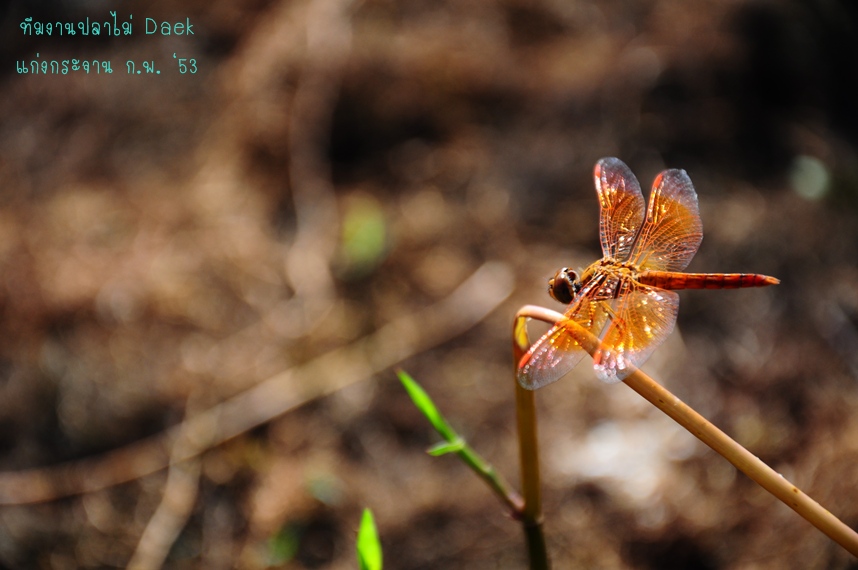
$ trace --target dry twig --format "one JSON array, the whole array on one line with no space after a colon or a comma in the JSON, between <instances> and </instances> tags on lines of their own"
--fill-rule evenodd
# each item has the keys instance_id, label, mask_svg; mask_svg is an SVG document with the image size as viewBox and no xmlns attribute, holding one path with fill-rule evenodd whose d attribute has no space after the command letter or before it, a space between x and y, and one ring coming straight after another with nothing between
<instances>
[{"instance_id":1,"label":"dry twig","mask_svg":"<svg viewBox=\"0 0 858 570\"><path fill-rule=\"evenodd\" d=\"M708 446L723 456L741 471L852 554L858 557L858 534L777 472L647 375L637 369L623 381L627 385ZM535 318L554 325L563 319L583 349L592 355L602 348L599 340L587 330L555 311L541 307L529 305L519 310L516 317L516 338L526 338L523 326L527 318Z\"/></svg>"},{"instance_id":2,"label":"dry twig","mask_svg":"<svg viewBox=\"0 0 858 570\"><path fill-rule=\"evenodd\" d=\"M172 547L191 515L198 493L201 468L199 459L178 460L181 456L198 453L208 447L208 442L194 441L184 430L175 443L161 501L142 534L134 554L128 564L128 568L134 570L156 570L162 567ZM190 398L187 407L187 417L192 415Z\"/></svg>"},{"instance_id":3,"label":"dry twig","mask_svg":"<svg viewBox=\"0 0 858 570\"><path fill-rule=\"evenodd\" d=\"M187 460L208 449L269 421L310 400L329 394L379 373L413 356L460 334L482 320L509 296L513 285L511 273L505 265L490 261L482 266L445 299L414 313L401 316L367 337L325 354L305 364L282 372L160 434L96 458L50 467L13 472L0 473L0 504L23 504L49 501L60 497L90 492L139 478L163 469L170 464ZM180 437L187 437L199 445L173 447L173 443Z\"/></svg>"}]
</instances>

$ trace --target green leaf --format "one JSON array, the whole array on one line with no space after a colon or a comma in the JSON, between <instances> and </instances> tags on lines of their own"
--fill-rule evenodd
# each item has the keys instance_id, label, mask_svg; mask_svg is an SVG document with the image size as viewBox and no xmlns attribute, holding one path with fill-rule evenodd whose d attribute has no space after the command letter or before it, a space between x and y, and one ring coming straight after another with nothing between
<instances>
[{"instance_id":1,"label":"green leaf","mask_svg":"<svg viewBox=\"0 0 858 570\"><path fill-rule=\"evenodd\" d=\"M400 370L397 375L417 408L422 412L440 435L446 440L451 443L457 440L458 436L438 410L429 396L416 381L405 372Z\"/></svg>"},{"instance_id":2,"label":"green leaf","mask_svg":"<svg viewBox=\"0 0 858 570\"><path fill-rule=\"evenodd\" d=\"M357 543L356 547L360 570L382 570L382 551L376 527L372 513L370 509L364 509L360 527L357 538Z\"/></svg>"},{"instance_id":3,"label":"green leaf","mask_svg":"<svg viewBox=\"0 0 858 570\"><path fill-rule=\"evenodd\" d=\"M433 456L440 456L445 454L458 452L464 449L466 445L465 440L458 438L451 442L441 442L431 447L427 451L427 453Z\"/></svg>"}]
</instances>

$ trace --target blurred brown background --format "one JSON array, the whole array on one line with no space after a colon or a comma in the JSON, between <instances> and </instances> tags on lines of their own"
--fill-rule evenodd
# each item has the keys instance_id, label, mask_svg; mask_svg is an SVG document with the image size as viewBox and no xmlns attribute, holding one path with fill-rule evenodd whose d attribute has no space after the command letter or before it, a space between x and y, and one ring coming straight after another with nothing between
<instances>
[{"instance_id":1,"label":"blurred brown background","mask_svg":"<svg viewBox=\"0 0 858 570\"><path fill-rule=\"evenodd\" d=\"M355 568L353 540L363 506L375 511L388 568L522 568L525 564L521 530L477 479L452 457L430 458L423 451L437 439L386 367L400 359L471 443L513 481L518 481L510 345L511 316L525 302L559 307L545 295L545 282L560 266L584 267L600 255L591 168L601 156L619 156L638 174L644 189L665 166L687 169L700 196L705 239L689 270L759 272L780 277L782 285L764 290L683 292L677 330L644 369L853 527L858 526L858 269L858 7L838 1L628 2L348 0L111 3L69 0L3 4L0 60L0 496L5 504L32 498L37 504L0 506L0 567L13 568L159 567L174 568ZM557 568L858 569L845 552L623 386L600 385L585 365L539 394L548 545ZM486 261L502 263L466 306L501 303L505 268L515 277L514 293L473 328L435 307ZM109 9L136 25L131 37L25 36L19 26L27 16L39 21L106 20ZM114 74L18 75L15 61L36 59L111 59ZM236 404L193 438L157 439L163 431L234 396ZM144 18L193 22L195 36L144 35ZM202 458L140 477L188 443ZM128 60L155 61L161 75L127 75ZM370 336L395 318L408 324L409 335ZM273 377L276 396L250 399L248 390ZM173 53L197 60L198 74L179 75ZM209 449L217 429L242 433ZM438 322L411 315L426 307ZM131 481L82 494L114 479Z\"/></svg>"}]
</instances>

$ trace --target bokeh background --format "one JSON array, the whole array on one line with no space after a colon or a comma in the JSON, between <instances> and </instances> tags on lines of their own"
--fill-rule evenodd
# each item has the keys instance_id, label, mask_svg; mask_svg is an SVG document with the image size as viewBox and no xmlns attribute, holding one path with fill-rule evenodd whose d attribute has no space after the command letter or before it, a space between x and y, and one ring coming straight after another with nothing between
<instances>
[{"instance_id":1,"label":"bokeh background","mask_svg":"<svg viewBox=\"0 0 858 570\"><path fill-rule=\"evenodd\" d=\"M367 0L117 2L4 2L0 16L0 512L0 565L4 568L355 568L353 540L363 506L375 510L388 568L521 568L526 565L520 528L477 479L452 457L430 458L423 451L438 439L410 402L389 367L397 362L417 378L476 449L518 483L509 327L517 307L532 302L563 310L545 294L546 280L561 266L582 267L600 256L591 168L601 156L619 156L637 173L645 190L663 167L686 168L699 193L705 238L690 271L760 272L780 277L782 285L763 290L683 292L677 330L643 369L848 523L858 528L858 151L858 8L850 2L473 0L462 2ZM538 393L547 540L556 568L858 569L849 555L625 387L599 384L585 365ZM24 35L22 21L106 20L110 9L136 26L131 37ZM37 59L76 58L111 60L114 74L19 75L15 62ZM194 24L194 36L145 35L144 18ZM453 307L443 301L486 262L492 263ZM203 452L198 458L146 475L183 449ZM127 75L125 61L154 61L161 74ZM214 421L190 438L177 426L199 414ZM180 75L174 55L196 59L198 73ZM397 334L375 334L389 322L405 323Z\"/></svg>"}]
</instances>

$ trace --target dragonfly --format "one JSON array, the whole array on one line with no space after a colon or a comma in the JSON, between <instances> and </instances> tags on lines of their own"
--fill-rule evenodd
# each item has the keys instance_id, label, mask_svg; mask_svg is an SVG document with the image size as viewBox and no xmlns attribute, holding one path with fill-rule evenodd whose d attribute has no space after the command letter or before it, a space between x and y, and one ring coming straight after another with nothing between
<instances>
[{"instance_id":1,"label":"dragonfly","mask_svg":"<svg viewBox=\"0 0 858 570\"><path fill-rule=\"evenodd\" d=\"M766 275L738 273L682 273L700 247L703 235L696 192L687 173L679 169L664 170L655 178L646 209L639 183L627 165L617 158L602 158L594 168L595 185L600 208L599 233L603 258L594 262L579 275L568 268L560 269L549 282L549 294L556 300L569 305L563 318L538 339L521 358L517 367L517 379L523 388L536 389L558 380L579 363L586 354L576 337L572 321L600 339L601 346L592 359L597 378L607 383L618 383L643 364L673 330L678 315L679 297L675 289L727 289L776 285L780 280Z\"/></svg>"}]
</instances>

